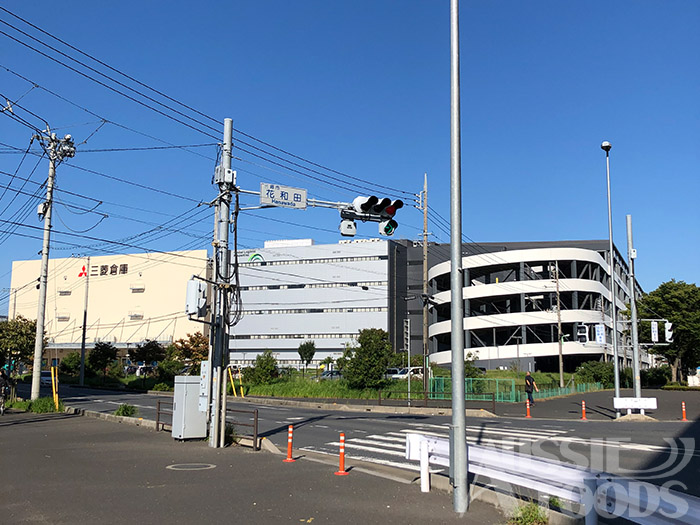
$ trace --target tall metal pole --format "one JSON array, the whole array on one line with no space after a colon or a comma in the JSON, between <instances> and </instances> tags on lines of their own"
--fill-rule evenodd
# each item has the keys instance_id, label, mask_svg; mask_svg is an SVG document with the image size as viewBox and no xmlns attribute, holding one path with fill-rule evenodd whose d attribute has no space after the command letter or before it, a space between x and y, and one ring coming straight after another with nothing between
<instances>
[{"instance_id":1,"label":"tall metal pole","mask_svg":"<svg viewBox=\"0 0 700 525\"><path fill-rule=\"evenodd\" d=\"M633 347L633 368L635 397L640 398L641 394L640 367L640 361L637 320L635 271L634 268L636 256L636 251L633 247L632 222L632 215L626 215L627 236L628 256L628 262L630 270L630 297L632 345Z\"/></svg>"},{"instance_id":2,"label":"tall metal pole","mask_svg":"<svg viewBox=\"0 0 700 525\"><path fill-rule=\"evenodd\" d=\"M423 324L422 328L423 336L423 352L424 380L423 389L426 396L430 386L429 362L428 327L429 321L428 317L429 309L429 304L427 300L428 290L428 233L427 229L428 223L428 207L427 172L424 175L424 186L422 199L423 213L423 295Z\"/></svg>"},{"instance_id":3,"label":"tall metal pole","mask_svg":"<svg viewBox=\"0 0 700 525\"><path fill-rule=\"evenodd\" d=\"M452 398L452 455L450 459L454 476L453 509L460 515L468 510L469 504L465 400L464 361L464 322L462 252L461 179L461 155L459 51L459 0L451 0L450 8L451 18L451 204L451 348Z\"/></svg>"},{"instance_id":4,"label":"tall metal pole","mask_svg":"<svg viewBox=\"0 0 700 525\"><path fill-rule=\"evenodd\" d=\"M563 355L563 338L561 322L561 306L559 280L559 272L558 261L555 261L555 276L556 286L557 308L557 317L558 339L559 367L560 388L564 388L564 378Z\"/></svg>"},{"instance_id":5,"label":"tall metal pole","mask_svg":"<svg viewBox=\"0 0 700 525\"><path fill-rule=\"evenodd\" d=\"M56 153L52 143L49 152L49 169L47 185L47 197L44 206L44 220L43 241L40 276L39 279L39 295L36 324L35 347L33 367L31 394L31 400L35 400L39 398L40 392L40 382L43 347L47 286L50 238L52 203L56 163Z\"/></svg>"},{"instance_id":6,"label":"tall metal pole","mask_svg":"<svg viewBox=\"0 0 700 525\"><path fill-rule=\"evenodd\" d=\"M81 342L81 355L80 368L79 385L84 387L85 367L86 335L87 325L88 299L90 267L90 258L88 255L85 273L85 285L84 308Z\"/></svg>"},{"instance_id":7,"label":"tall metal pole","mask_svg":"<svg viewBox=\"0 0 700 525\"><path fill-rule=\"evenodd\" d=\"M606 152L607 196L609 236L609 253L610 275L611 317L612 315L612 336L614 367L614 381L615 397L620 398L619 367L617 335L617 315L615 285L615 274L614 253L612 220L611 201L610 178L610 171L609 152L611 148L610 142L605 141L601 144L601 148ZM616 418L620 418L620 411L616 409Z\"/></svg>"},{"instance_id":8,"label":"tall metal pole","mask_svg":"<svg viewBox=\"0 0 700 525\"><path fill-rule=\"evenodd\" d=\"M235 184L231 170L233 119L224 119L224 126L222 158L216 177L220 193L218 198L217 217L218 230L215 251L216 312L215 319L215 333L212 361L212 400L210 422L210 432L209 447L219 447L223 444L225 429L225 414L222 401L226 383L225 372L226 358L228 354L228 313L227 309L229 289L230 273L228 242L230 215L231 190Z\"/></svg>"}]
</instances>

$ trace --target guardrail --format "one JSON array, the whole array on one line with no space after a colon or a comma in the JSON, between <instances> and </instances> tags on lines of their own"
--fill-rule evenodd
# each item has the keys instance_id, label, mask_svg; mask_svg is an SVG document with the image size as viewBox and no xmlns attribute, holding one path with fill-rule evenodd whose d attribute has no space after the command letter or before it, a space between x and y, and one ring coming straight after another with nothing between
<instances>
[{"instance_id":1,"label":"guardrail","mask_svg":"<svg viewBox=\"0 0 700 525\"><path fill-rule=\"evenodd\" d=\"M227 414L232 412L236 413L251 414L253 415L253 423L245 423L235 419L233 420L235 425L238 427L252 427L252 434L248 435L244 435L241 437L248 437L252 439L253 444L253 448L256 452L260 450L260 445L258 437L258 409L249 410L245 410L233 409L227 408Z\"/></svg>"},{"instance_id":2,"label":"guardrail","mask_svg":"<svg viewBox=\"0 0 700 525\"><path fill-rule=\"evenodd\" d=\"M599 514L605 517L620 517L641 525L682 524L697 524L700 513L700 498L643 482L548 459L476 445L468 445L468 469L470 473L567 500L582 505L585 525L597 525ZM449 439L437 436L409 433L406 437L406 459L420 461L421 487L424 492L429 489L429 463L450 467L450 478L452 479Z\"/></svg>"},{"instance_id":3,"label":"guardrail","mask_svg":"<svg viewBox=\"0 0 700 525\"><path fill-rule=\"evenodd\" d=\"M173 409L174 403L172 400L168 400L158 399L156 407L156 431L165 430L166 424L172 428L172 423ZM170 423L167 423L161 420L161 415L170 415ZM169 411L161 407L170 405L171 409Z\"/></svg>"}]
</instances>

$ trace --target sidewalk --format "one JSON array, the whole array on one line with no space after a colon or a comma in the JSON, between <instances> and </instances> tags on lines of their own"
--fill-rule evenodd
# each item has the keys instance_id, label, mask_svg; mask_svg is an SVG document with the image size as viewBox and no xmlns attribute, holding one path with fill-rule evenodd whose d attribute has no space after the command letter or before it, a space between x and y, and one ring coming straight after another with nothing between
<instances>
[{"instance_id":1,"label":"sidewalk","mask_svg":"<svg viewBox=\"0 0 700 525\"><path fill-rule=\"evenodd\" d=\"M436 490L424 495L417 484L406 484L354 470L347 476L334 476L335 467L303 459L290 464L283 463L280 456L238 447L211 449L204 441L177 442L167 433L158 433L137 427L66 414L34 414L10 413L0 419L0 471L8 473L0 487L0 515L10 523L160 523L237 522L266 524L279 522L302 523L464 523L495 524L507 521L493 506L473 501L468 513L461 519L452 511L452 496Z\"/></svg>"},{"instance_id":2,"label":"sidewalk","mask_svg":"<svg viewBox=\"0 0 700 525\"><path fill-rule=\"evenodd\" d=\"M586 400L586 415L588 420L611 421L616 417L613 407L614 390L605 390L545 400L535 400L536 404L531 410L532 418L563 419L581 419L581 401ZM694 391L669 391L657 389L643 389L641 397L657 397L658 409L653 411L646 410L646 414L660 421L680 421L682 416L681 404L684 400L686 404L687 419L691 421L700 420L700 392ZM515 417L525 417L526 408L524 403L498 403L497 412L498 416ZM620 389L621 397L633 397L635 392L631 389ZM623 410L622 415L627 413Z\"/></svg>"}]
</instances>

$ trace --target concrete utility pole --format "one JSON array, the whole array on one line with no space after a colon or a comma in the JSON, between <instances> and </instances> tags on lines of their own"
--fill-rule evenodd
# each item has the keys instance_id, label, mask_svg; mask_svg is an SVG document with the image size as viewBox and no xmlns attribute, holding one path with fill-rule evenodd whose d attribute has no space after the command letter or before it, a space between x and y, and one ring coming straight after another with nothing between
<instances>
[{"instance_id":1,"label":"concrete utility pole","mask_svg":"<svg viewBox=\"0 0 700 525\"><path fill-rule=\"evenodd\" d=\"M459 51L459 0L451 0L450 8L451 18L451 340L452 412L451 455L450 462L453 467L453 508L460 516L468 510L469 504L465 400L464 361L464 319L463 290L464 282L462 264L461 169L461 155Z\"/></svg>"},{"instance_id":2,"label":"concrete utility pole","mask_svg":"<svg viewBox=\"0 0 700 525\"><path fill-rule=\"evenodd\" d=\"M424 377L423 386L424 393L428 392L430 384L429 363L429 350L428 341L429 337L428 330L429 321L428 317L429 311L429 304L427 300L428 292L428 233L427 229L428 223L428 201L427 178L427 172L424 175L424 187L422 195L423 227L423 293L422 332Z\"/></svg>"},{"instance_id":3,"label":"concrete utility pole","mask_svg":"<svg viewBox=\"0 0 700 525\"><path fill-rule=\"evenodd\" d=\"M44 330L48 269L51 223L54 183L57 164L64 159L75 156L75 147L71 135L66 135L61 140L47 128L46 135L36 135L35 138L39 140L42 146L49 156L49 170L47 184L47 196L43 208L44 227L41 266L39 281L39 294L36 327L35 350L34 355L31 394L32 401L38 399L40 394L40 379L44 340Z\"/></svg>"},{"instance_id":4,"label":"concrete utility pole","mask_svg":"<svg viewBox=\"0 0 700 525\"><path fill-rule=\"evenodd\" d=\"M215 177L220 193L217 199L214 243L216 295L214 323L214 341L211 368L212 374L209 447L223 447L225 438L226 398L226 379L225 368L228 362L228 309L230 290L230 271L228 241L230 217L231 192L236 183L234 173L231 169L233 124L231 119L225 119L221 165L217 168Z\"/></svg>"},{"instance_id":5,"label":"concrete utility pole","mask_svg":"<svg viewBox=\"0 0 700 525\"><path fill-rule=\"evenodd\" d=\"M612 325L612 336L614 367L614 389L616 398L620 398L619 366L617 336L617 315L615 285L615 274L614 253L612 220L610 181L610 171L609 152L611 148L610 142L604 141L601 145L601 149L605 150L606 156L607 192L608 214L609 238L610 289ZM616 409L616 418L620 418L620 411Z\"/></svg>"},{"instance_id":6,"label":"concrete utility pole","mask_svg":"<svg viewBox=\"0 0 700 525\"><path fill-rule=\"evenodd\" d=\"M637 317L635 282L635 273L634 268L636 256L636 251L633 247L632 222L632 215L626 215L627 236L628 256L628 261L630 272L630 298L631 320L631 328L633 352L633 368L635 397L641 398L640 362Z\"/></svg>"},{"instance_id":7,"label":"concrete utility pole","mask_svg":"<svg viewBox=\"0 0 700 525\"><path fill-rule=\"evenodd\" d=\"M87 322L89 285L90 265L90 258L88 255L85 271L85 285L84 308L81 342L81 355L80 368L79 385L84 387L85 363L86 339Z\"/></svg>"},{"instance_id":8,"label":"concrete utility pole","mask_svg":"<svg viewBox=\"0 0 700 525\"><path fill-rule=\"evenodd\" d=\"M559 272L558 261L555 261L555 267L554 269L556 286L557 308L558 345L559 365L560 388L564 388L564 378L563 355L563 337L561 323L561 306L559 280Z\"/></svg>"}]
</instances>

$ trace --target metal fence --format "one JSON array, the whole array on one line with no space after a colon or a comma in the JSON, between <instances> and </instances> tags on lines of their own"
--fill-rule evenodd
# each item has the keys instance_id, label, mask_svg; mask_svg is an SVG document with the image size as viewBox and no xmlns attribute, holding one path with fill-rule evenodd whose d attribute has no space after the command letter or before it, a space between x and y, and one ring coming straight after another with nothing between
<instances>
[{"instance_id":1,"label":"metal fence","mask_svg":"<svg viewBox=\"0 0 700 525\"><path fill-rule=\"evenodd\" d=\"M523 385L519 379L517 385L515 379L501 378L465 378L465 401L480 401L486 398L485 394L492 395L496 402L508 402L513 403L524 402L527 397ZM532 393L535 399L544 399L553 397L601 390L603 386L599 383L589 383L573 384L569 387L561 388L553 384L539 385L539 392ZM450 399L452 386L450 377L436 377L431 379L429 395L431 399Z\"/></svg>"}]
</instances>

